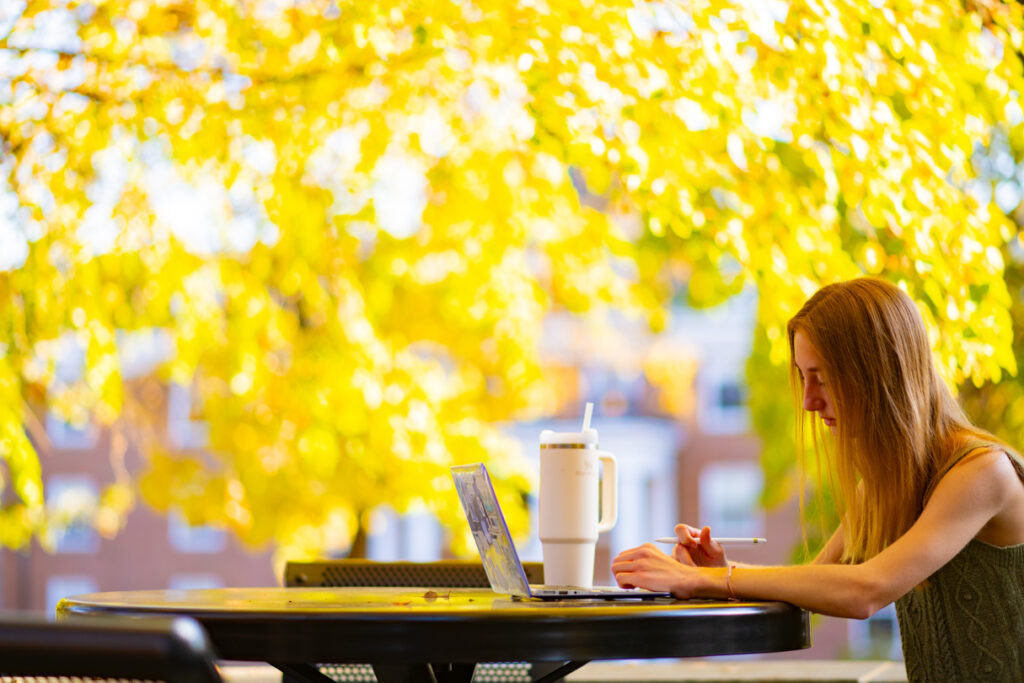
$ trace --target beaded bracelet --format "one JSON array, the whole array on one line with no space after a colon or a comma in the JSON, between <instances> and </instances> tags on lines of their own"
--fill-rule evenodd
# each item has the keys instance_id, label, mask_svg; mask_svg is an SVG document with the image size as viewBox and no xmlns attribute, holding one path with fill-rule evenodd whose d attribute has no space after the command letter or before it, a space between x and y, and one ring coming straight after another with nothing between
<instances>
[{"instance_id":1,"label":"beaded bracelet","mask_svg":"<svg viewBox=\"0 0 1024 683\"><path fill-rule=\"evenodd\" d=\"M731 579L734 568L735 570L735 565L729 565L727 570L726 579L726 584L728 595L728 599L731 601L739 601L732 587L731 583Z\"/></svg>"}]
</instances>

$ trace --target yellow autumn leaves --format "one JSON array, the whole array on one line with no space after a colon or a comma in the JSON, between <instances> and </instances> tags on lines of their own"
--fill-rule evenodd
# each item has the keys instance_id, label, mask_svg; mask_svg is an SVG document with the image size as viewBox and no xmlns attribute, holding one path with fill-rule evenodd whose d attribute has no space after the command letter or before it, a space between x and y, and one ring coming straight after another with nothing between
<instances>
[{"instance_id":1,"label":"yellow autumn leaves","mask_svg":"<svg viewBox=\"0 0 1024 683\"><path fill-rule=\"evenodd\" d=\"M174 453L157 425L137 441L151 463L141 491L158 508L180 506L191 520L220 522L254 544L273 540L305 554L347 543L375 504L430 507L447 524L460 518L447 492L450 463L491 461L519 525L529 478L493 422L542 414L554 404L536 347L547 312L615 306L645 317L655 330L667 325L668 304L684 286L691 304L710 306L752 283L759 289L760 347L775 365L785 360L783 322L820 282L868 272L898 280L922 303L950 380L982 380L1015 370L1001 251L1017 230L998 208L968 192L975 152L999 130L1011 153L1021 152L1021 7L1011 2L966 9L959 3L801 1L788 3L563 1L495 2L168 2L44 0L24 3L1 26L0 123L6 187L27 211L10 227L29 255L0 273L0 377L6 378L3 453L13 483L7 509L30 534L41 502L32 448L19 436L23 403L116 424L136 408L136 391L126 390L117 339L122 330L163 329L170 337L159 377L192 388L194 417L209 426L206 455ZM82 374L67 387L53 384L55 359L43 350L64 338L83 346Z\"/></svg>"}]
</instances>

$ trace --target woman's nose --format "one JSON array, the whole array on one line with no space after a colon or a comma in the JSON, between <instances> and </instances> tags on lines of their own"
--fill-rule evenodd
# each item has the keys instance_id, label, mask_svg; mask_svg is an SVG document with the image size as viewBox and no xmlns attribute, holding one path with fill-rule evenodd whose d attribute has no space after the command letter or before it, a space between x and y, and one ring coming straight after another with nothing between
<instances>
[{"instance_id":1,"label":"woman's nose","mask_svg":"<svg viewBox=\"0 0 1024 683\"><path fill-rule=\"evenodd\" d=\"M804 386L803 406L806 411L815 411L820 410L823 406L823 401L820 394L812 384L809 383Z\"/></svg>"}]
</instances>

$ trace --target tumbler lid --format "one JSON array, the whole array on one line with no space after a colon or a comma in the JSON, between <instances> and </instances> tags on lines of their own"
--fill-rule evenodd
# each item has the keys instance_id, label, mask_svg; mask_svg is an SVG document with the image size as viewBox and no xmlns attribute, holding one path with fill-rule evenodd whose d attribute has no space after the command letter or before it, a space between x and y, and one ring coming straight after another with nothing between
<instances>
[{"instance_id":1,"label":"tumbler lid","mask_svg":"<svg viewBox=\"0 0 1024 683\"><path fill-rule=\"evenodd\" d=\"M597 430L591 428L581 432L557 432L550 430L543 430L540 435L540 444L542 448L597 448L598 444L598 434Z\"/></svg>"}]
</instances>

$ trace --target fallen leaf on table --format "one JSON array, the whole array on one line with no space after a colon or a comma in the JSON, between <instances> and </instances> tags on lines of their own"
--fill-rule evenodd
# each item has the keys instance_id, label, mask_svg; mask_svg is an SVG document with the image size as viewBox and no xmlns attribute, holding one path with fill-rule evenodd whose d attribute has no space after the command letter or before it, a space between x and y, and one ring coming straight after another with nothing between
<instances>
[{"instance_id":1,"label":"fallen leaf on table","mask_svg":"<svg viewBox=\"0 0 1024 683\"><path fill-rule=\"evenodd\" d=\"M445 599L449 599L451 594L450 591L443 594L439 594L435 591L429 590L423 596L425 600L429 601L433 601L439 598Z\"/></svg>"}]
</instances>

